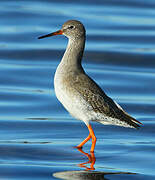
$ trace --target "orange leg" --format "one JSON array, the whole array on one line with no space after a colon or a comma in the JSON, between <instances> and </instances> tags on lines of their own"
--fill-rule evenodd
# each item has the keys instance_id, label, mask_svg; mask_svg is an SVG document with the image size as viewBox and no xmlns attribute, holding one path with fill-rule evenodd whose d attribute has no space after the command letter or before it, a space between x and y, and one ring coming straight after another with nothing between
<instances>
[{"instance_id":1,"label":"orange leg","mask_svg":"<svg viewBox=\"0 0 155 180\"><path fill-rule=\"evenodd\" d=\"M92 144L90 152L94 152L95 147L96 143L96 139L97 140L93 130L90 124L89 124L88 128L92 139Z\"/></svg>"},{"instance_id":2,"label":"orange leg","mask_svg":"<svg viewBox=\"0 0 155 180\"><path fill-rule=\"evenodd\" d=\"M95 164L96 159L94 153L95 152L91 152L91 163L90 168L91 170L95 170L94 166Z\"/></svg>"},{"instance_id":3,"label":"orange leg","mask_svg":"<svg viewBox=\"0 0 155 180\"><path fill-rule=\"evenodd\" d=\"M96 143L96 138L93 130L90 124L87 126L89 131L89 136L82 142L76 147L78 148L82 148L82 147L86 142L92 138L92 144L90 152L94 152L95 147Z\"/></svg>"},{"instance_id":4,"label":"orange leg","mask_svg":"<svg viewBox=\"0 0 155 180\"><path fill-rule=\"evenodd\" d=\"M86 139L83 139L85 140L81 142L77 147L78 148L82 148L82 147L87 141L91 139L91 136L90 133Z\"/></svg>"}]
</instances>

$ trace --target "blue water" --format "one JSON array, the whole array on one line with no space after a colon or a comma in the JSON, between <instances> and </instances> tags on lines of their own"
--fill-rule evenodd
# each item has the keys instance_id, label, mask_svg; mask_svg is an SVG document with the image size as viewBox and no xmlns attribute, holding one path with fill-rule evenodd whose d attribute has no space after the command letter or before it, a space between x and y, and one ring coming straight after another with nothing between
<instances>
[{"instance_id":1,"label":"blue water","mask_svg":"<svg viewBox=\"0 0 155 180\"><path fill-rule=\"evenodd\" d=\"M0 12L1 16L0 27L0 143L0 179L6 180L27 179L42 179L42 180L59 178L70 179L78 179L74 175L79 174L79 179L88 179L88 175L92 180L96 172L96 176L110 180L126 179L148 179L155 179L155 45L155 1L151 0L130 0L80 1L21 0L0 0ZM95 171L84 171L90 167L91 163L86 164L82 166L81 164L87 162L91 154L88 155L90 149L91 141L84 146L83 153L72 147L77 145L88 135L88 131L84 123L74 119L68 114L56 98L53 86L53 79L56 68L63 54L67 44L67 38L60 36L39 40L38 41L37 37L60 29L62 24L68 19L76 19L82 21L86 28L87 32L87 39L83 65L86 71L104 90L107 94L115 100L130 114L144 124L139 130L113 126L105 126L95 123L92 124L98 140L95 151L96 162L93 166Z\"/></svg>"}]
</instances>

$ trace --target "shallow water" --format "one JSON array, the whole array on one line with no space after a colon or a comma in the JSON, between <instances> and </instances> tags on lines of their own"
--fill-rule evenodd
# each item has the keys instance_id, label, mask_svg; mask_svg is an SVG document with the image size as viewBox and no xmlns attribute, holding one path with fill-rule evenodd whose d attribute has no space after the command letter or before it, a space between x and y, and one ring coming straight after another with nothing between
<instances>
[{"instance_id":1,"label":"shallow water","mask_svg":"<svg viewBox=\"0 0 155 180\"><path fill-rule=\"evenodd\" d=\"M155 25L154 17L155 15L155 2L152 0L145 1L131 0L121 1L117 0L97 1L93 2L88 0L84 2L82 1L50 1L28 0L16 1L4 0L0 2L1 21L0 36L0 106L1 111L0 122L0 131L1 135L0 142L0 164L1 170L0 175L0 179L38 179L54 179L58 178L79 179L93 179L97 178L106 179L155 179L155 101L155 51L154 47ZM88 130L83 123L71 117L64 109L55 96L53 85L53 77L57 66L62 56L67 44L67 38L59 36L38 41L37 37L59 29L64 22L70 19L77 19L83 22L87 30L87 39L83 65L87 73L103 88L106 93L120 104L125 110L144 124L139 130L113 126L105 126L95 123L92 124L98 139L94 155L89 154L90 142L85 145L82 153L73 147L81 142L88 134ZM94 165L95 171L83 171L90 168L91 163L81 165L93 156L97 159Z\"/></svg>"}]
</instances>

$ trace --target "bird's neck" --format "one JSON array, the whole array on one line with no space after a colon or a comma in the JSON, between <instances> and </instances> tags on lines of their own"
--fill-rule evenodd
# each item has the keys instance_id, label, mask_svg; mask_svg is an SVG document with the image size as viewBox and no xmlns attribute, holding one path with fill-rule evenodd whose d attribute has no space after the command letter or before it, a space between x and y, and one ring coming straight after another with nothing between
<instances>
[{"instance_id":1,"label":"bird's neck","mask_svg":"<svg viewBox=\"0 0 155 180\"><path fill-rule=\"evenodd\" d=\"M77 39L69 39L67 47L62 59L58 67L61 71L61 73L64 72L70 72L70 71L72 72L77 71L75 72L79 71L83 72L84 71L81 64L82 59L85 45L85 37Z\"/></svg>"}]
</instances>

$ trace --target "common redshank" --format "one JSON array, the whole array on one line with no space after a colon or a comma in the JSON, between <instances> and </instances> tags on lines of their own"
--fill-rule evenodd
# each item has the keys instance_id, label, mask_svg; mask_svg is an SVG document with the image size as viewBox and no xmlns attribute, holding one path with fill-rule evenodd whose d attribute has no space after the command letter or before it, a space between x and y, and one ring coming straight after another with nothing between
<instances>
[{"instance_id":1,"label":"common redshank","mask_svg":"<svg viewBox=\"0 0 155 180\"><path fill-rule=\"evenodd\" d=\"M56 95L58 99L72 116L80 120L84 121L89 130L89 134L87 138L78 145L77 148L81 148L86 142L92 138L91 152L94 152L95 147L96 143L96 138L93 130L90 124L90 121L95 121L107 125L109 124L133 128L138 128L142 123L138 121L123 110L119 104L118 104L105 94L103 90L86 74L81 64L82 59L85 45L86 34L84 25L80 21L74 20L69 20L63 24L61 30L39 37L39 39L56 35L65 35L69 40L66 50L60 63L57 68L54 79L54 86Z\"/></svg>"}]
</instances>

